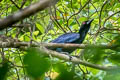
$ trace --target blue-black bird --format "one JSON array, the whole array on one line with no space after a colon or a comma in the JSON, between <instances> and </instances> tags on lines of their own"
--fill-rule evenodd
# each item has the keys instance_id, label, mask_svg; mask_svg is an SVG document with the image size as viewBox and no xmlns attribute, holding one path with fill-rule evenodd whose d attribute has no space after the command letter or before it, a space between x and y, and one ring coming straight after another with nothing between
<instances>
[{"instance_id":1,"label":"blue-black bird","mask_svg":"<svg viewBox=\"0 0 120 80\"><path fill-rule=\"evenodd\" d=\"M67 33L62 35L55 39L56 40L51 41L51 43L68 43L81 44L84 40L86 35L90 28L91 22L95 19L90 19L92 20L85 21L83 22L80 28L78 33ZM56 50L58 52L66 52L70 54L71 53L76 49L67 49L59 48L55 48L51 50Z\"/></svg>"}]
</instances>

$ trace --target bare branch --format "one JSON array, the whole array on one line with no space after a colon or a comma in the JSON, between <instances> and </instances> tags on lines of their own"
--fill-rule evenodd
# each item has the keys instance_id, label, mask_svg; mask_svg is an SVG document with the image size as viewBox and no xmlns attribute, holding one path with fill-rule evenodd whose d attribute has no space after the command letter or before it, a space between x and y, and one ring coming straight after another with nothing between
<instances>
[{"instance_id":1,"label":"bare branch","mask_svg":"<svg viewBox=\"0 0 120 80\"><path fill-rule=\"evenodd\" d=\"M40 1L36 3L31 5L32 6L27 7L22 10L21 10L18 12L14 13L14 14L9 16L5 18L0 20L0 30L1 30L8 27L9 26L10 26L16 23L21 20L23 20L23 19L28 17L34 14L39 11L41 11L50 6L51 5L55 4L58 0L40 0Z\"/></svg>"},{"instance_id":2,"label":"bare branch","mask_svg":"<svg viewBox=\"0 0 120 80\"><path fill-rule=\"evenodd\" d=\"M110 18L118 13L120 13L120 11L118 11L114 13L113 14L106 18L103 24L103 27L105 27L105 25L106 21L110 19Z\"/></svg>"},{"instance_id":3,"label":"bare branch","mask_svg":"<svg viewBox=\"0 0 120 80\"><path fill-rule=\"evenodd\" d=\"M82 9L86 7L86 5L92 0L88 0L86 3L85 5L84 3L84 6L80 8L80 10L76 13L75 13L68 18L67 23L67 27L69 23L69 21L73 16L74 16L78 14L82 11Z\"/></svg>"},{"instance_id":4,"label":"bare branch","mask_svg":"<svg viewBox=\"0 0 120 80\"><path fill-rule=\"evenodd\" d=\"M60 43L62 44L58 43L34 43L34 41L31 45L32 47L36 47L43 46L51 49L54 48L58 48L59 47L69 49L70 48L71 49L76 48L74 49L79 49L92 48L97 48L106 49L110 49L115 48L120 46L118 45L104 45L100 44L102 45L88 44L64 44ZM0 42L0 48L17 48L23 46L27 46L31 44L28 42L15 42L11 41L13 42Z\"/></svg>"},{"instance_id":5,"label":"bare branch","mask_svg":"<svg viewBox=\"0 0 120 80\"><path fill-rule=\"evenodd\" d=\"M20 8L13 0L9 0L16 6L16 8L20 9Z\"/></svg>"},{"instance_id":6,"label":"bare branch","mask_svg":"<svg viewBox=\"0 0 120 80\"><path fill-rule=\"evenodd\" d=\"M101 27L101 17L104 6L107 4L108 0L106 0L102 6L100 11L99 20L99 30Z\"/></svg>"},{"instance_id":7,"label":"bare branch","mask_svg":"<svg viewBox=\"0 0 120 80\"><path fill-rule=\"evenodd\" d=\"M62 44L50 43L46 43L42 44L44 43L38 43L40 44L36 43L38 44L32 43L31 46L35 47L40 50L41 53L39 53L47 56L49 56L50 55L57 58L67 61L72 62L76 64L80 64L90 67L97 69L104 70L108 70L115 69L118 67L116 66L110 66L110 67L98 65L87 62L79 59L79 58L72 56L71 55L71 59L70 61L70 56L68 55L59 53L55 51L49 50L45 48L46 47L59 47L70 48L68 47L73 48L73 47L76 48L85 48L89 45L81 44ZM8 42L0 42L0 47L5 47L3 48L7 47L8 48L13 47L11 48L15 47L16 48L24 46L27 46L31 43L27 42L10 42L12 43ZM104 48L112 48L109 46L101 46ZM46 46L44 47L42 46Z\"/></svg>"},{"instance_id":8,"label":"bare branch","mask_svg":"<svg viewBox=\"0 0 120 80\"><path fill-rule=\"evenodd\" d=\"M47 55L47 56L52 55L50 56L56 57L63 60L75 63L76 64L80 64L90 67L97 69L104 70L108 70L115 69L118 67L116 66L110 66L106 67L108 66L104 66L93 64L89 62L84 61L72 56L71 55L71 59L70 61L70 56L65 54L61 54L55 51L49 50L43 47L41 47L36 49L39 49L41 53L40 54ZM41 52L41 51L42 51L43 52Z\"/></svg>"}]
</instances>

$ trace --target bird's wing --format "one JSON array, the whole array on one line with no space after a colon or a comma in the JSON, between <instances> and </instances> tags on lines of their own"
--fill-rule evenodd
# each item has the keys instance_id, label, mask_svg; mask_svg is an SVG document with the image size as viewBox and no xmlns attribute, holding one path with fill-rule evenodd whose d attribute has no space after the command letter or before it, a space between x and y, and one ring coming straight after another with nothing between
<instances>
[{"instance_id":1,"label":"bird's wing","mask_svg":"<svg viewBox=\"0 0 120 80\"><path fill-rule=\"evenodd\" d=\"M80 34L78 33L66 33L68 34L64 34L55 39L56 40L50 41L53 43L71 43L75 41L80 38Z\"/></svg>"}]
</instances>

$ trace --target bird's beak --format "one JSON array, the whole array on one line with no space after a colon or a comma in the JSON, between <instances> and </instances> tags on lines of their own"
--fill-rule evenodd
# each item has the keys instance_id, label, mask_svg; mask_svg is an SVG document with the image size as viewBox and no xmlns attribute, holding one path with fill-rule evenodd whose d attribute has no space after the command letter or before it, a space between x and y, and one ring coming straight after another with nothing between
<instances>
[{"instance_id":1,"label":"bird's beak","mask_svg":"<svg viewBox=\"0 0 120 80\"><path fill-rule=\"evenodd\" d=\"M88 21L87 24L91 24L91 22L95 19L92 19Z\"/></svg>"}]
</instances>

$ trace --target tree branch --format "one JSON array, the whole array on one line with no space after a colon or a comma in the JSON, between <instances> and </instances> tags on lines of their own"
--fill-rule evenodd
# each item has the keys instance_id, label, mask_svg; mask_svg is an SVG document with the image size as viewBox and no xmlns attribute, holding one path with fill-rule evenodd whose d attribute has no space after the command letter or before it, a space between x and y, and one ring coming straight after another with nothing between
<instances>
[{"instance_id":1,"label":"tree branch","mask_svg":"<svg viewBox=\"0 0 120 80\"><path fill-rule=\"evenodd\" d=\"M80 9L77 13L72 14L68 19L67 22L67 27L69 24L69 20L74 16L78 14L82 11L82 9L86 7L86 5L92 0L88 0Z\"/></svg>"},{"instance_id":2,"label":"tree branch","mask_svg":"<svg viewBox=\"0 0 120 80\"><path fill-rule=\"evenodd\" d=\"M103 24L103 27L105 27L105 24L107 20L108 20L113 16L119 13L120 13L120 11L118 11L114 13L106 18Z\"/></svg>"},{"instance_id":3,"label":"tree branch","mask_svg":"<svg viewBox=\"0 0 120 80\"><path fill-rule=\"evenodd\" d=\"M99 20L99 30L101 27L101 17L104 6L107 4L108 0L106 0L103 4L100 11Z\"/></svg>"},{"instance_id":4,"label":"tree branch","mask_svg":"<svg viewBox=\"0 0 120 80\"><path fill-rule=\"evenodd\" d=\"M16 8L20 9L20 8L13 0L9 0L16 6Z\"/></svg>"},{"instance_id":5,"label":"tree branch","mask_svg":"<svg viewBox=\"0 0 120 80\"><path fill-rule=\"evenodd\" d=\"M24 8L24 9L17 12L12 15L9 16L5 18L0 20L0 30L1 30L8 27L9 26L10 26L16 23L21 20L23 20L23 19L28 17L34 14L39 11L41 11L50 6L55 4L58 0L40 0L40 1L36 3L31 5L28 7Z\"/></svg>"},{"instance_id":6,"label":"tree branch","mask_svg":"<svg viewBox=\"0 0 120 80\"><path fill-rule=\"evenodd\" d=\"M31 46L34 47L44 46L45 47L50 48L50 49L59 47L68 49L68 48L73 49L73 48L78 49L92 48L96 48L107 49L112 49L120 46L118 45L104 45L100 44L102 45L88 44L64 44L60 43L62 44L58 43L36 43L32 42ZM23 46L27 46L31 44L28 42L0 42L0 48L17 48Z\"/></svg>"},{"instance_id":7,"label":"tree branch","mask_svg":"<svg viewBox=\"0 0 120 80\"><path fill-rule=\"evenodd\" d=\"M71 56L71 60L70 61L70 56L65 54L58 53L58 52L46 49L45 47L55 47L53 48L57 47L70 48L83 48L81 49L88 47L93 46L93 45L81 44L64 44L50 43L32 43L31 46L34 47L35 47L40 50L41 54L49 56L50 55L57 58L67 61L72 62L78 64L80 64L90 67L97 69L103 70L107 70L116 69L117 67L116 66L112 66L108 67L94 64L81 60L80 59L73 56ZM4 47L5 48L18 48L24 46L28 46L31 44L28 42L0 42L0 48ZM113 47L112 46L102 45L98 46L98 45L95 46L95 44L94 47L98 47L104 48L108 49Z\"/></svg>"},{"instance_id":8,"label":"tree branch","mask_svg":"<svg viewBox=\"0 0 120 80\"><path fill-rule=\"evenodd\" d=\"M71 60L70 61L70 56L68 55L59 53L55 51L49 50L41 46L41 47L36 49L40 50L41 53L39 53L47 56L49 56L50 55L57 58L67 61L72 62L76 64L80 64L90 67L97 69L104 70L108 70L117 69L117 66L108 66L110 67L98 65L87 62L79 59L75 57L71 56Z\"/></svg>"}]
</instances>

